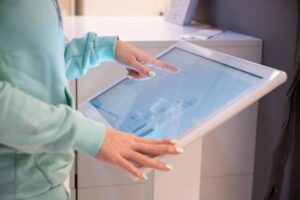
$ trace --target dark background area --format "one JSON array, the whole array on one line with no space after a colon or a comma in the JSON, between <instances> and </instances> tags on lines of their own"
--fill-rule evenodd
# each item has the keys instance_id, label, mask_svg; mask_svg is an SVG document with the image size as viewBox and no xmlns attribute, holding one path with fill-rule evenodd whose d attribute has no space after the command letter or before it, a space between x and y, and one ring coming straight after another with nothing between
<instances>
[{"instance_id":1,"label":"dark background area","mask_svg":"<svg viewBox=\"0 0 300 200\"><path fill-rule=\"evenodd\" d=\"M253 200L273 199L290 200L300 200L300 187L299 178L300 165L296 162L300 159L298 151L297 138L297 129L293 126L300 117L299 112L297 114L299 117L289 121L290 111L299 110L297 103L300 101L294 101L292 109L290 99L287 93L294 79L299 63L295 65L295 60L297 48L298 4L298 0L199 0L196 17L197 21L210 24L216 27L241 33L257 37L263 39L263 51L262 64L286 71L289 77L288 82L261 100L259 104L258 129L257 135L253 195Z\"/></svg>"}]
</instances>

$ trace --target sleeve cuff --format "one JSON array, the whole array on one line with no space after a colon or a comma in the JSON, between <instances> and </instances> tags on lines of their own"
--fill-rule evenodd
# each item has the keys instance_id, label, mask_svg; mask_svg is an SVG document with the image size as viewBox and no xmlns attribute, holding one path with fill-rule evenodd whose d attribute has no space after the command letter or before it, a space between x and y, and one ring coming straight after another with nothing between
<instances>
[{"instance_id":1,"label":"sleeve cuff","mask_svg":"<svg viewBox=\"0 0 300 200\"><path fill-rule=\"evenodd\" d=\"M97 37L95 41L95 47L96 56L98 60L98 62L111 61L116 61L115 55L116 47L116 43L119 38L117 37L119 36L99 36L101 37Z\"/></svg>"},{"instance_id":2,"label":"sleeve cuff","mask_svg":"<svg viewBox=\"0 0 300 200\"><path fill-rule=\"evenodd\" d=\"M91 156L95 156L97 154L101 147L105 137L105 127L103 124L89 119L80 114L81 116L78 117L78 119L75 119L75 123L80 126L80 130L79 130L75 140L74 147L74 149Z\"/></svg>"}]
</instances>

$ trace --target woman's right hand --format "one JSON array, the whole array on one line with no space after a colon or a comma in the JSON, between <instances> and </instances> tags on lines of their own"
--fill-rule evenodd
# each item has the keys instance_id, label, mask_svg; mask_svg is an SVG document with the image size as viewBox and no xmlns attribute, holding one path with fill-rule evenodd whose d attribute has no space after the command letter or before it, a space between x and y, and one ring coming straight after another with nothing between
<instances>
[{"instance_id":1,"label":"woman's right hand","mask_svg":"<svg viewBox=\"0 0 300 200\"><path fill-rule=\"evenodd\" d=\"M147 177L137 168L135 164L145 167L156 169L164 171L168 171L172 169L172 166L168 165L157 159L149 157L149 155L155 156L167 154L179 154L184 150L175 146L177 140L170 139L166 139L160 140L141 138L134 135L115 130L113 129L107 128L105 137L101 148L97 154L96 158L118 166L124 169L134 176L140 179L147 179Z\"/></svg>"},{"instance_id":2,"label":"woman's right hand","mask_svg":"<svg viewBox=\"0 0 300 200\"><path fill-rule=\"evenodd\" d=\"M129 77L142 80L148 77L152 77L156 74L148 67L149 65L157 68L172 72L179 72L179 68L170 65L154 58L152 56L138 48L126 42L119 40L118 40L116 44L116 51L115 55L117 61L127 66L128 74Z\"/></svg>"}]
</instances>

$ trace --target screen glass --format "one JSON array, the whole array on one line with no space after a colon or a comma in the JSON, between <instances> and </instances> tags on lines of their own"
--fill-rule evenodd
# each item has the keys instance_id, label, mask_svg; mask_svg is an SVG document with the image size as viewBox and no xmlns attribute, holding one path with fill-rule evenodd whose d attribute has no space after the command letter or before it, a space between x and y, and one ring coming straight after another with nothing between
<instances>
[{"instance_id":1,"label":"screen glass","mask_svg":"<svg viewBox=\"0 0 300 200\"><path fill-rule=\"evenodd\" d=\"M145 80L136 80L127 78L112 87L91 100L90 102L114 128L127 132L133 133L139 136L155 138L179 138L188 129L211 114L215 112L231 100L237 97L260 82L262 78L256 75L248 73L232 67L225 65L178 48L173 48L158 59L180 68L180 72L176 73L153 68L157 75L151 79Z\"/></svg>"}]
</instances>

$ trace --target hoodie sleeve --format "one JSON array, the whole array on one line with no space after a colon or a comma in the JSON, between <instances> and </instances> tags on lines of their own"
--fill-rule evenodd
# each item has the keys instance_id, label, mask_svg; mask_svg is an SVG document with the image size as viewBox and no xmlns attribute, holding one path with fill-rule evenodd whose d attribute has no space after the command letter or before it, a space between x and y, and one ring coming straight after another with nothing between
<instances>
[{"instance_id":1,"label":"hoodie sleeve","mask_svg":"<svg viewBox=\"0 0 300 200\"><path fill-rule=\"evenodd\" d=\"M12 87L9 83L0 81L0 143L14 148L21 151L31 153L50 152L61 152L70 149L77 150L88 155L93 156L98 152L105 136L105 128L102 124L87 118L80 113L65 105L52 106L41 101L27 94L16 88Z\"/></svg>"},{"instance_id":2,"label":"hoodie sleeve","mask_svg":"<svg viewBox=\"0 0 300 200\"><path fill-rule=\"evenodd\" d=\"M99 37L96 33L91 32L81 38L74 39L69 42L65 45L65 54L64 52L66 67L66 75L68 79L73 79L77 78L86 74L89 69L95 67L101 63L107 61L115 61L115 56L116 42L119 38L116 36L103 36Z\"/></svg>"}]
</instances>

